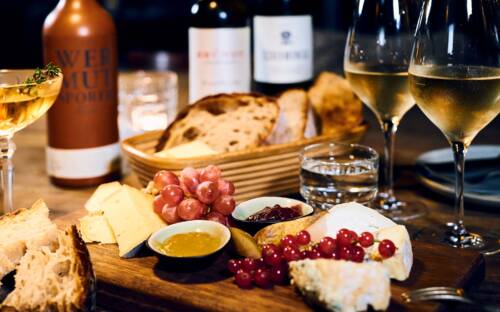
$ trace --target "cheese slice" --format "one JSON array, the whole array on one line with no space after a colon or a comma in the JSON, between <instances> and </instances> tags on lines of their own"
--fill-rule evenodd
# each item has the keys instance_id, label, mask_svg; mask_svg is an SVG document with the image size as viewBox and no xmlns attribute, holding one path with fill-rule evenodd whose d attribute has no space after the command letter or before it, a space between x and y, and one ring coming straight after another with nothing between
<instances>
[{"instance_id":1,"label":"cheese slice","mask_svg":"<svg viewBox=\"0 0 500 312\"><path fill-rule=\"evenodd\" d=\"M78 220L80 221L79 230L82 237L84 241L88 243L95 242L105 244L112 244L117 243L113 232L106 218L102 215L88 215Z\"/></svg>"},{"instance_id":2,"label":"cheese slice","mask_svg":"<svg viewBox=\"0 0 500 312\"><path fill-rule=\"evenodd\" d=\"M193 141L188 143L179 145L172 148L168 149L155 153L155 156L166 158L187 158L214 155L218 153L206 144L200 141Z\"/></svg>"},{"instance_id":3,"label":"cheese slice","mask_svg":"<svg viewBox=\"0 0 500 312\"><path fill-rule=\"evenodd\" d=\"M391 278L402 281L407 279L409 277L413 261L413 256L411 243L408 231L404 225L397 225L392 227L382 228L376 235L376 240L380 241L384 239L389 239L394 243L397 248L395 254L391 257L383 260L382 262L389 272ZM375 243L372 252L372 256L380 258L380 255L378 251L378 243Z\"/></svg>"},{"instance_id":4,"label":"cheese slice","mask_svg":"<svg viewBox=\"0 0 500 312\"><path fill-rule=\"evenodd\" d=\"M101 184L92 195L85 204L85 208L89 213L94 214L102 213L101 204L103 200L120 190L122 186L119 182L109 182L111 183Z\"/></svg>"},{"instance_id":5,"label":"cheese slice","mask_svg":"<svg viewBox=\"0 0 500 312\"><path fill-rule=\"evenodd\" d=\"M153 208L153 196L144 193L137 189L124 185L118 192L114 193L102 202L102 209L105 217L109 223L117 241L119 249L119 255L122 257L130 257L134 256L144 242L152 233L166 225L159 216L154 213Z\"/></svg>"}]
</instances>

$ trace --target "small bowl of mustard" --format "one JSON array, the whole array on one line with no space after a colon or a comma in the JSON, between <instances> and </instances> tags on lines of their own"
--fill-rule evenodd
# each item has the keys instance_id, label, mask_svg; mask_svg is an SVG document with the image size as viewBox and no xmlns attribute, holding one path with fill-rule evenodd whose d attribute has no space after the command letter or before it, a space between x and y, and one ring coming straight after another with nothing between
<instances>
[{"instance_id":1,"label":"small bowl of mustard","mask_svg":"<svg viewBox=\"0 0 500 312\"><path fill-rule=\"evenodd\" d=\"M198 261L205 258L215 258L224 248L230 240L231 236L229 229L225 226L217 222L205 220L193 220L178 223L167 226L153 233L147 241L149 248L162 257L172 261L176 260L183 261Z\"/></svg>"}]
</instances>

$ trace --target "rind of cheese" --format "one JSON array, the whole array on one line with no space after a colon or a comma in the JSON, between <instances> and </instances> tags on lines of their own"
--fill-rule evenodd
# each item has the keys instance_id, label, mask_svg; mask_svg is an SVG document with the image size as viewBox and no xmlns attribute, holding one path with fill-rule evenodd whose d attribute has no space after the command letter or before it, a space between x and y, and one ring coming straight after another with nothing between
<instances>
[{"instance_id":1,"label":"rind of cheese","mask_svg":"<svg viewBox=\"0 0 500 312\"><path fill-rule=\"evenodd\" d=\"M312 242L319 242L323 237L328 236L335 237L339 230L343 228L346 228L360 234L365 231L373 233L378 231L382 228L394 226L397 224L375 210L354 202L349 203L339 204L330 209L327 214L306 229L310 233Z\"/></svg>"},{"instance_id":2,"label":"rind of cheese","mask_svg":"<svg viewBox=\"0 0 500 312\"><path fill-rule=\"evenodd\" d=\"M395 254L391 257L383 260L382 262L389 272L391 278L402 281L407 279L409 277L413 262L413 256L411 243L408 231L404 225L397 225L391 227L383 228L375 234L378 241L385 239L389 239L394 243L397 248ZM378 244L377 242L372 250L372 256L382 258L378 252Z\"/></svg>"},{"instance_id":3,"label":"rind of cheese","mask_svg":"<svg viewBox=\"0 0 500 312\"><path fill-rule=\"evenodd\" d=\"M154 232L166 225L158 215L153 210L153 196L144 193L137 189L124 185L121 190L113 194L102 202L102 209L106 218L109 223L117 241L119 249L119 255L122 257L132 257L145 240Z\"/></svg>"},{"instance_id":4,"label":"rind of cheese","mask_svg":"<svg viewBox=\"0 0 500 312\"><path fill-rule=\"evenodd\" d=\"M179 145L172 148L161 151L154 154L156 156L164 158L184 158L199 157L213 155L217 154L217 152L211 148L206 144L200 141L193 141L188 143Z\"/></svg>"},{"instance_id":5,"label":"rind of cheese","mask_svg":"<svg viewBox=\"0 0 500 312\"><path fill-rule=\"evenodd\" d=\"M87 211L92 214L98 214L102 213L101 205L103 200L104 200L121 189L122 185L118 182L111 182L109 183L101 184L87 201L84 206Z\"/></svg>"},{"instance_id":6,"label":"rind of cheese","mask_svg":"<svg viewBox=\"0 0 500 312\"><path fill-rule=\"evenodd\" d=\"M113 232L106 218L102 215L88 215L78 220L80 221L79 228L80 233L83 239L86 243L90 243L95 242L103 244L112 244L117 243Z\"/></svg>"},{"instance_id":7,"label":"rind of cheese","mask_svg":"<svg viewBox=\"0 0 500 312\"><path fill-rule=\"evenodd\" d=\"M290 275L292 280L292 284L308 299L321 305L329 311L341 311L346 312L363 311L367 310L369 305L375 310L386 310L390 302L390 279L387 270L381 263L373 261L361 263L357 263L343 260L324 259L294 261L290 262Z\"/></svg>"}]
</instances>

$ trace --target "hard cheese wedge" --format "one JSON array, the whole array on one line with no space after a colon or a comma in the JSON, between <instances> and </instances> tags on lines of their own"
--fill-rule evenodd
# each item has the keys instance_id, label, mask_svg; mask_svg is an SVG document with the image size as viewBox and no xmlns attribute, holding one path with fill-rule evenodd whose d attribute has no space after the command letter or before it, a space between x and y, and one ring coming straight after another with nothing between
<instances>
[{"instance_id":1,"label":"hard cheese wedge","mask_svg":"<svg viewBox=\"0 0 500 312\"><path fill-rule=\"evenodd\" d=\"M88 215L80 219L79 229L82 237L85 242L96 242L104 244L110 244L117 243L113 232L106 218L102 215Z\"/></svg>"},{"instance_id":2,"label":"hard cheese wedge","mask_svg":"<svg viewBox=\"0 0 500 312\"><path fill-rule=\"evenodd\" d=\"M122 185L118 182L109 182L111 183L102 184L98 187L91 197L88 200L85 205L85 209L91 214L98 213L102 212L101 205L103 200L115 193L121 190Z\"/></svg>"},{"instance_id":3,"label":"hard cheese wedge","mask_svg":"<svg viewBox=\"0 0 500 312\"><path fill-rule=\"evenodd\" d=\"M153 211L153 196L144 193L137 189L124 185L119 191L113 194L102 202L102 208L104 215L109 223L117 241L119 249L119 255L122 257L130 257L134 256L142 244L152 233L166 225Z\"/></svg>"}]
</instances>

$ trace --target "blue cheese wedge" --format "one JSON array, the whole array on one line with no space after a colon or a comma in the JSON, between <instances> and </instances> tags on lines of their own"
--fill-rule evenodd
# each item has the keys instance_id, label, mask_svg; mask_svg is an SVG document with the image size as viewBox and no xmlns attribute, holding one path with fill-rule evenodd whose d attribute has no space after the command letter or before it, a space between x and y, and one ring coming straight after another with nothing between
<instances>
[{"instance_id":1,"label":"blue cheese wedge","mask_svg":"<svg viewBox=\"0 0 500 312\"><path fill-rule=\"evenodd\" d=\"M389 306L391 294L390 291L390 278L386 268L379 262L374 261L359 263L341 260L323 259L307 260L294 261L290 262L290 275L292 283L303 296L310 302L321 306L328 311L345 312L366 311L370 305L375 310L386 310Z\"/></svg>"}]
</instances>

